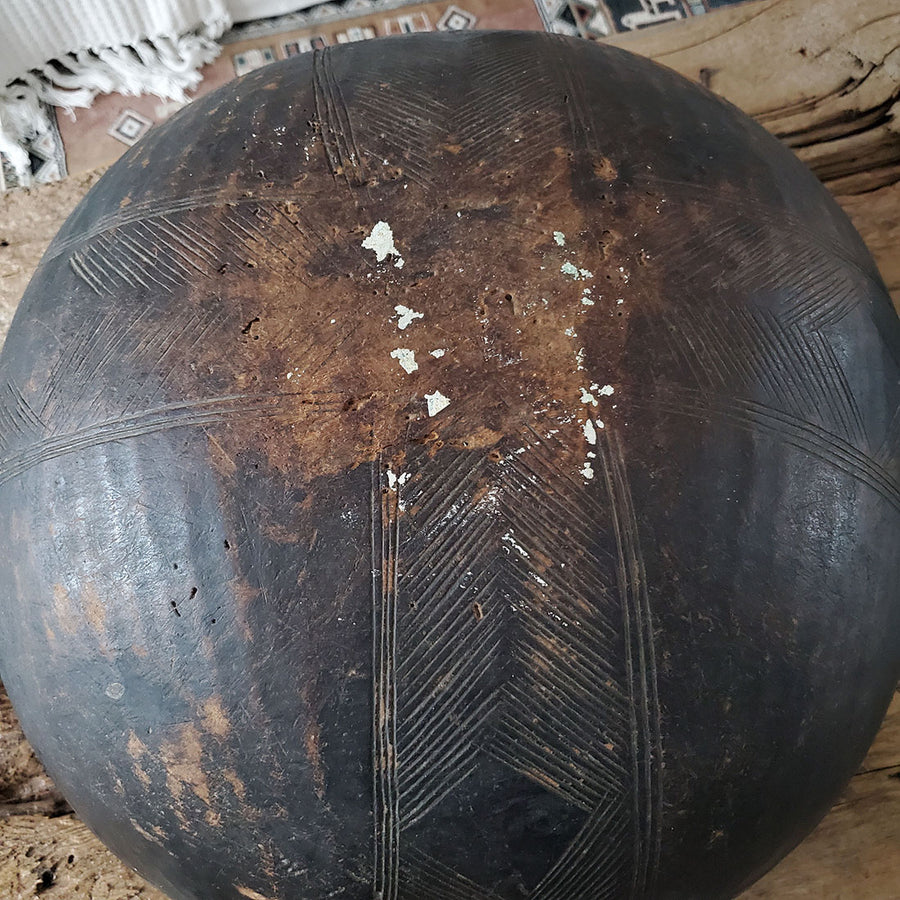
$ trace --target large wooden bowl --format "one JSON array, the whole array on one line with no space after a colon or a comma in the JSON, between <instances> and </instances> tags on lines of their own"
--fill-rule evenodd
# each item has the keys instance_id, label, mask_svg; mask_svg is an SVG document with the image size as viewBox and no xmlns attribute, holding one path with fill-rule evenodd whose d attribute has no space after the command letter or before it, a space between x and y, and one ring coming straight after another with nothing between
<instances>
[{"instance_id":1,"label":"large wooden bowl","mask_svg":"<svg viewBox=\"0 0 900 900\"><path fill-rule=\"evenodd\" d=\"M424 35L324 50L259 71L192 105L149 135L98 183L52 243L18 311L0 360L0 661L26 731L76 810L120 856L178 900L365 898L380 900L707 898L730 896L763 872L809 832L863 757L898 678L900 324L863 244L823 188L784 148L736 110L666 70L616 50L541 34Z\"/></svg>"}]
</instances>

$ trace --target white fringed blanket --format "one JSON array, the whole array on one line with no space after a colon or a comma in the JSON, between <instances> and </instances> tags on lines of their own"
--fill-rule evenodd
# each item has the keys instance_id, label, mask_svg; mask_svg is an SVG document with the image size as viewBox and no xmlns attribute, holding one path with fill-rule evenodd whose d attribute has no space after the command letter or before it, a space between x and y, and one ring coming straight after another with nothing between
<instances>
[{"instance_id":1,"label":"white fringed blanket","mask_svg":"<svg viewBox=\"0 0 900 900\"><path fill-rule=\"evenodd\" d=\"M198 85L200 67L214 59L220 50L217 40L232 23L288 13L316 4L317 0L4 0L0 6L0 149L24 181L30 168L25 144L51 127L42 102L69 109L88 106L98 93L117 92L125 94L153 93L166 99L183 100L185 91Z\"/></svg>"}]
</instances>

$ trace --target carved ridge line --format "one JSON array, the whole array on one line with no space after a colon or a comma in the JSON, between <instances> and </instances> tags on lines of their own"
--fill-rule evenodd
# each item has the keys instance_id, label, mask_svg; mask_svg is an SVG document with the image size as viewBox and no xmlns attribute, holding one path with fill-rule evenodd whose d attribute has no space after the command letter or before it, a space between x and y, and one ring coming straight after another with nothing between
<instances>
[{"instance_id":1,"label":"carved ridge line","mask_svg":"<svg viewBox=\"0 0 900 900\"><path fill-rule=\"evenodd\" d=\"M900 485L895 477L874 459L868 456L843 439L819 426L777 409L741 398L731 398L727 401L718 401L701 391L685 388L680 392L687 397L677 397L661 389L652 400L632 399L632 405L699 419L706 415L717 415L736 427L746 430L760 428L780 437L790 446L807 453L832 466L840 472L863 483L900 511Z\"/></svg>"},{"instance_id":2,"label":"carved ridge line","mask_svg":"<svg viewBox=\"0 0 900 900\"><path fill-rule=\"evenodd\" d=\"M372 592L373 782L373 846L373 900L397 900L399 888L399 841L400 831L399 794L397 776L397 605L399 526L399 484L391 491L383 491L383 464L380 456L372 465L371 511Z\"/></svg>"},{"instance_id":3,"label":"carved ridge line","mask_svg":"<svg viewBox=\"0 0 900 900\"><path fill-rule=\"evenodd\" d=\"M633 860L631 896L642 897L654 884L660 849L661 769L660 715L656 684L656 670L653 631L637 522L634 513L621 444L611 432L605 431L597 449L610 502L610 513L619 549L619 576L622 601L625 659L632 698L631 709L633 788Z\"/></svg>"},{"instance_id":4,"label":"carved ridge line","mask_svg":"<svg viewBox=\"0 0 900 900\"><path fill-rule=\"evenodd\" d=\"M361 161L353 138L346 106L331 71L329 47L313 50L313 83L315 114L330 173L334 178L343 177L352 193L354 187L348 168L358 176L361 172ZM346 123L341 121L342 110Z\"/></svg>"},{"instance_id":5,"label":"carved ridge line","mask_svg":"<svg viewBox=\"0 0 900 900\"><path fill-rule=\"evenodd\" d=\"M48 437L0 461L0 486L41 462L105 443L181 427L213 424L237 413L256 413L264 415L278 415L281 400L293 397L305 405L324 407L331 405L338 409L339 400L311 400L302 393L276 392L254 397L240 394L167 405L132 415L112 419L79 429Z\"/></svg>"},{"instance_id":6,"label":"carved ridge line","mask_svg":"<svg viewBox=\"0 0 900 900\"><path fill-rule=\"evenodd\" d=\"M624 830L623 820L616 815L619 805L618 797L608 795L591 813L575 838L535 888L530 900L571 900L575 897L585 897L589 891L592 898L609 898L613 900L613 896L600 890L603 885L612 881L613 888L618 887L620 873L627 861L622 853L615 866L610 860L619 844L615 838L621 838ZM599 869L605 873L605 881L598 884L594 877ZM584 859L588 854L592 855L585 866ZM601 853L594 853L599 845Z\"/></svg>"}]
</instances>

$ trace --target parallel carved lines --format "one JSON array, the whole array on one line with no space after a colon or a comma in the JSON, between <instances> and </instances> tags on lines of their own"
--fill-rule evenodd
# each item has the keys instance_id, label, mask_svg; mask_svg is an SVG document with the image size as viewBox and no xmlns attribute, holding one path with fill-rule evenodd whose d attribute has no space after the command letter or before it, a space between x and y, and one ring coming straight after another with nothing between
<instances>
[{"instance_id":1,"label":"parallel carved lines","mask_svg":"<svg viewBox=\"0 0 900 900\"><path fill-rule=\"evenodd\" d=\"M177 216L169 210L155 217L121 223L113 229L99 233L70 253L69 264L74 273L98 295L113 295L122 289L170 292L201 277L212 278L230 268L256 267L256 255L277 253L294 266L292 277L305 281L302 265L315 251L316 245L312 227L302 221L295 211L289 215L280 204L272 201L257 201L252 203L223 204L211 219L198 215L196 209L187 209Z\"/></svg>"},{"instance_id":2,"label":"parallel carved lines","mask_svg":"<svg viewBox=\"0 0 900 900\"><path fill-rule=\"evenodd\" d=\"M386 491L382 481L382 466L380 458L372 467L371 522L372 543L373 723L374 833L374 895L381 900L397 900L399 888L400 831L397 743L397 602L399 519L399 496L397 492Z\"/></svg>"},{"instance_id":3,"label":"parallel carved lines","mask_svg":"<svg viewBox=\"0 0 900 900\"><path fill-rule=\"evenodd\" d=\"M467 157L471 159L487 158L507 166L526 166L560 142L562 118L559 112L560 90L555 78L536 60L525 60L519 52L502 50L477 60L471 68L470 75L473 87L454 114L451 124L458 141L464 146ZM498 135L503 135L502 152L498 146Z\"/></svg>"},{"instance_id":4,"label":"parallel carved lines","mask_svg":"<svg viewBox=\"0 0 900 900\"><path fill-rule=\"evenodd\" d=\"M125 417L144 408L156 408L174 373L184 371L196 348L221 321L221 311L216 307L204 310L188 307L179 315L166 317L151 324L151 309L145 306L135 309L124 310L122 318L108 316L99 311L82 323L53 364L41 393L41 417L46 421L52 421L57 432L78 430L91 424L103 413L109 383L116 380L121 369L133 373L128 383L128 392L117 399L119 415ZM155 372L152 379L137 377L140 372Z\"/></svg>"},{"instance_id":5,"label":"parallel carved lines","mask_svg":"<svg viewBox=\"0 0 900 900\"><path fill-rule=\"evenodd\" d=\"M586 821L578 835L533 891L530 900L620 900L624 895L621 884L628 881L628 869L631 862L628 852L623 852L628 836L628 823L621 813L621 803L617 796L601 799Z\"/></svg>"},{"instance_id":6,"label":"parallel carved lines","mask_svg":"<svg viewBox=\"0 0 900 900\"><path fill-rule=\"evenodd\" d=\"M362 155L356 141L348 107L344 98L340 82L334 75L330 47L314 50L312 63L315 110L326 156L332 175L343 177L351 188L362 183L364 179Z\"/></svg>"},{"instance_id":7,"label":"parallel carved lines","mask_svg":"<svg viewBox=\"0 0 900 900\"><path fill-rule=\"evenodd\" d=\"M201 191L194 191L178 197L171 197L163 200L151 199L131 204L127 207L94 219L90 227L63 239L55 240L48 249L45 259L50 260L68 251L91 241L99 235L131 223L172 215L180 212L210 207L220 206L234 199L233 190L217 187ZM270 196L266 199L276 199Z\"/></svg>"},{"instance_id":8,"label":"parallel carved lines","mask_svg":"<svg viewBox=\"0 0 900 900\"><path fill-rule=\"evenodd\" d=\"M365 82L358 89L358 100L361 109L365 111L365 133L373 132L372 136L364 138L367 152L372 155L402 160L402 170L409 179L425 188L432 187L435 179L433 158L440 129L434 118L443 111L423 94L418 99L411 88L400 95L387 97L377 84Z\"/></svg>"},{"instance_id":9,"label":"parallel carved lines","mask_svg":"<svg viewBox=\"0 0 900 900\"><path fill-rule=\"evenodd\" d=\"M5 483L44 461L103 444L181 427L194 427L214 424L242 415L277 416L285 411L284 401L290 398L293 402L320 409L339 410L344 399L334 395L312 396L298 392L273 393L257 395L238 394L187 402L168 404L134 414L101 421L77 430L49 435L29 446L8 455L0 461L0 485Z\"/></svg>"},{"instance_id":10,"label":"parallel carved lines","mask_svg":"<svg viewBox=\"0 0 900 900\"><path fill-rule=\"evenodd\" d=\"M595 130L592 114L586 107L586 98L591 97L591 92L587 90L581 68L571 64L571 58L567 46L564 52L557 54L554 58L557 75L566 92L562 99L574 148L581 148L590 156L596 159L603 153Z\"/></svg>"},{"instance_id":11,"label":"parallel carved lines","mask_svg":"<svg viewBox=\"0 0 900 900\"><path fill-rule=\"evenodd\" d=\"M778 298L777 318L787 327L802 324L805 329L821 330L837 323L847 314L881 290L877 275L844 246L810 231L808 223L796 222L787 213L776 215L764 206L751 215L724 210L716 213L713 226L704 222L686 230L682 217L663 211L655 236L654 254L665 261L688 289L692 285L715 286L727 304L729 293ZM664 180L640 179L649 189L664 184ZM745 209L743 199L736 199L735 209ZM690 267L680 266L678 260L694 260ZM692 189L693 185L679 183L679 188ZM715 199L715 209L719 209L722 200Z\"/></svg>"},{"instance_id":12,"label":"parallel carved lines","mask_svg":"<svg viewBox=\"0 0 900 900\"><path fill-rule=\"evenodd\" d=\"M581 831L532 895L538 900L637 897L652 881L658 850L661 754L651 618L635 520L620 447L604 446L605 480L591 490L559 469L560 444L529 431L526 452L491 463L482 454L407 452L403 465L407 477L387 476L381 459L373 468L372 494L374 889L376 898L426 897L472 900L492 895L441 861L418 850L419 828L447 797L458 792L487 756L520 774L585 816Z\"/></svg>"},{"instance_id":13,"label":"parallel carved lines","mask_svg":"<svg viewBox=\"0 0 900 900\"><path fill-rule=\"evenodd\" d=\"M712 306L706 308L684 303L676 314L667 314L663 317L669 326L669 343L689 364L699 388L758 397L760 388L771 398L771 402L793 416L819 416L824 424L850 442L865 446L868 441L866 425L844 371L827 338L817 332L783 324L770 312L739 307L728 309Z\"/></svg>"},{"instance_id":14,"label":"parallel carved lines","mask_svg":"<svg viewBox=\"0 0 900 900\"><path fill-rule=\"evenodd\" d=\"M9 438L15 435L24 435L30 433L40 433L45 427L42 421L19 389L7 381L3 394L0 398L0 451L8 446Z\"/></svg>"},{"instance_id":15,"label":"parallel carved lines","mask_svg":"<svg viewBox=\"0 0 900 900\"><path fill-rule=\"evenodd\" d=\"M619 581L622 598L625 656L631 692L630 708L632 733L630 743L632 770L634 859L632 873L632 896L643 896L653 886L661 844L662 787L661 782L662 747L661 742L661 717L656 682L656 664L652 621L639 532L633 506L621 444L611 430L605 429L598 444L598 454L603 470L619 552Z\"/></svg>"},{"instance_id":16,"label":"parallel carved lines","mask_svg":"<svg viewBox=\"0 0 900 900\"><path fill-rule=\"evenodd\" d=\"M530 501L523 503L519 491L501 494L499 505L510 540L509 566L520 586L513 605L520 625L516 642L517 678L504 686L503 719L494 734L490 752L589 814L608 794L621 798L628 796L629 689L623 667L621 611L609 576L614 567L595 552L596 537L590 537L591 523L597 521L596 502L587 498L583 485L569 487L557 473L537 475L546 450L534 440L524 462L514 455L504 466L513 486L513 473L526 474ZM564 498L562 509L544 503L545 498Z\"/></svg>"},{"instance_id":17,"label":"parallel carved lines","mask_svg":"<svg viewBox=\"0 0 900 900\"><path fill-rule=\"evenodd\" d=\"M496 894L471 881L433 857L414 849L410 849L408 857L410 865L404 868L404 900L460 900L499 900Z\"/></svg>"},{"instance_id":18,"label":"parallel carved lines","mask_svg":"<svg viewBox=\"0 0 900 900\"><path fill-rule=\"evenodd\" d=\"M488 59L475 61L466 73L469 87L461 86L452 103L426 95L420 88L415 72L392 73L393 90L387 91L377 82L377 72L357 87L357 101L360 112L359 130L368 154L379 157L393 157L410 179L428 190L439 181L439 163L468 165L488 158L507 168L527 166L559 143L562 119L557 111L559 90L547 73L528 66L519 53L501 51Z\"/></svg>"},{"instance_id":19,"label":"parallel carved lines","mask_svg":"<svg viewBox=\"0 0 900 900\"><path fill-rule=\"evenodd\" d=\"M899 464L898 457L900 453L900 404L898 404L884 432L884 437L875 454L873 460L887 471L897 473Z\"/></svg>"},{"instance_id":20,"label":"parallel carved lines","mask_svg":"<svg viewBox=\"0 0 900 900\"><path fill-rule=\"evenodd\" d=\"M765 404L739 398L718 398L700 390L682 389L677 392L661 389L651 401L633 400L634 405L655 408L663 411L695 418L717 415L736 426L749 431L763 430L782 439L788 444L832 466L840 472L865 484L900 511L900 479L876 459L867 455L839 436L817 425Z\"/></svg>"},{"instance_id":21,"label":"parallel carved lines","mask_svg":"<svg viewBox=\"0 0 900 900\"><path fill-rule=\"evenodd\" d=\"M747 268L752 271L771 267L774 260L816 260L820 266L827 258L833 258L835 264L852 271L855 278L876 287L880 286L880 276L871 262L841 240L813 230L809 220L798 217L786 209L779 210L737 188L730 190L719 182L712 186L703 182L669 179L637 174L634 185L662 196L673 187L680 193L697 195L700 203L713 208L727 210L741 210L740 214L731 212L731 220L721 215L716 216L716 230L711 236L725 238L719 244L727 250L732 237L741 237L742 252L745 256ZM705 229L700 229L693 239L693 246L702 251L694 258L700 266L714 255L709 252L710 241ZM675 248L684 245L684 225L681 221L672 231L672 240L669 245L675 253L682 252Z\"/></svg>"},{"instance_id":22,"label":"parallel carved lines","mask_svg":"<svg viewBox=\"0 0 900 900\"><path fill-rule=\"evenodd\" d=\"M498 590L499 575L491 566L492 551L496 550L495 526L471 502L483 462L460 456L450 468L424 464L406 501L417 508L417 529L402 545L407 567L400 584L410 605L403 634L405 651L399 671L405 689L400 701L401 724L399 745L404 777L401 793L403 828L411 827L472 773L488 724L496 709L491 679L501 665L504 601Z\"/></svg>"}]
</instances>

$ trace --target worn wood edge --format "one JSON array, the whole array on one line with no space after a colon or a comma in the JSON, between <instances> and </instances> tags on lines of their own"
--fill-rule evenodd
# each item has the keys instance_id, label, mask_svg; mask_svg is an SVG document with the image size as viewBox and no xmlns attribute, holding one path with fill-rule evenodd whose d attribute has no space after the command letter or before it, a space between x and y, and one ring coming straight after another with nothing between
<instances>
[{"instance_id":1,"label":"worn wood edge","mask_svg":"<svg viewBox=\"0 0 900 900\"><path fill-rule=\"evenodd\" d=\"M837 196L837 201L848 215L869 249L892 298L896 310L900 313L900 181L866 193Z\"/></svg>"},{"instance_id":2,"label":"worn wood edge","mask_svg":"<svg viewBox=\"0 0 900 900\"><path fill-rule=\"evenodd\" d=\"M747 112L785 143L836 193L847 194L873 190L900 180L900 5L894 0L870 0L859 4L836 0L757 0L708 15L609 38L609 43L652 58L701 83Z\"/></svg>"}]
</instances>

